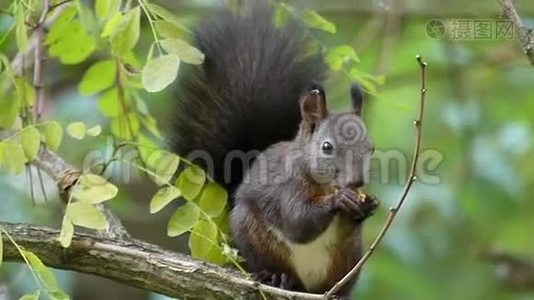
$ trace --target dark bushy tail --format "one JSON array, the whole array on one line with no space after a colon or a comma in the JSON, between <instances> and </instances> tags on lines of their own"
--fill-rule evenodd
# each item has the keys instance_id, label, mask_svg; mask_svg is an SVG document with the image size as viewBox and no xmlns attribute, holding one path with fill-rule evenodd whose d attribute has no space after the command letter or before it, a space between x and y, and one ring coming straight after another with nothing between
<instances>
[{"instance_id":1,"label":"dark bushy tail","mask_svg":"<svg viewBox=\"0 0 534 300\"><path fill-rule=\"evenodd\" d=\"M207 151L213 162L213 177L232 191L241 181L243 174L241 165L232 164L231 178L225 178L224 162L228 153L234 150L246 152L253 150L261 151L270 145L285 140L291 140L296 133L300 119L298 100L303 90L313 82L320 82L324 77L326 70L320 54L310 54L310 41L296 24L287 24L281 28L275 28L269 6L255 1L250 13L238 16L228 11L221 11L201 22L195 33L196 46L207 56L203 65L187 71L179 81L177 102L174 118L172 148L178 154L186 158L196 150ZM198 159L194 161L206 168L205 159Z\"/></svg>"}]
</instances>

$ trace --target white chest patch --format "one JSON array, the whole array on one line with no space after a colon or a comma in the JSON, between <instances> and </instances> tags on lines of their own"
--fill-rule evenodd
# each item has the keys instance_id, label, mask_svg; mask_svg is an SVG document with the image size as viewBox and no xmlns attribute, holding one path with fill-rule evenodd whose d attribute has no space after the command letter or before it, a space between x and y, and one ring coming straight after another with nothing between
<instances>
[{"instance_id":1,"label":"white chest patch","mask_svg":"<svg viewBox=\"0 0 534 300\"><path fill-rule=\"evenodd\" d=\"M326 278L328 270L332 262L332 256L331 249L336 246L337 233L339 225L339 217L335 216L326 230L312 242L305 244L300 244L294 243L287 239L283 238L280 232L276 233L286 244L291 253L291 261L296 272L300 280L308 291L317 291Z\"/></svg>"}]
</instances>

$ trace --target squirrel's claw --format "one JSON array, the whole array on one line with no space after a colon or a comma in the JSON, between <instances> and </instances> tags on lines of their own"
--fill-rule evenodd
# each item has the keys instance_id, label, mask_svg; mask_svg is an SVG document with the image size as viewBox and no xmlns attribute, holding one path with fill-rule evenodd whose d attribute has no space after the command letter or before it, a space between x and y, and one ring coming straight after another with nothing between
<instances>
[{"instance_id":1,"label":"squirrel's claw","mask_svg":"<svg viewBox=\"0 0 534 300\"><path fill-rule=\"evenodd\" d=\"M253 274L254 278L261 283L280 288L287 290L300 290L300 285L298 280L292 276L288 275L285 273L273 272L265 270Z\"/></svg>"},{"instance_id":2,"label":"squirrel's claw","mask_svg":"<svg viewBox=\"0 0 534 300\"><path fill-rule=\"evenodd\" d=\"M337 208L344 212L348 214L355 220L359 222L363 221L368 217L374 214L375 211L379 204L379 201L373 196L365 194L364 197L359 196L358 194L353 191L349 189L343 189L334 196L336 197L335 201Z\"/></svg>"}]
</instances>

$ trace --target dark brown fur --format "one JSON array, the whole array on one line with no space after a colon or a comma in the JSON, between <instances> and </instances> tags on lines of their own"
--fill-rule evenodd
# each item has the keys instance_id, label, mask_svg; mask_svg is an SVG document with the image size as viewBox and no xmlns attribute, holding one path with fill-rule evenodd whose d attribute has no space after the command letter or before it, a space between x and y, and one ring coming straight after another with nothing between
<instances>
[{"instance_id":1,"label":"dark brown fur","mask_svg":"<svg viewBox=\"0 0 534 300\"><path fill-rule=\"evenodd\" d=\"M275 144L259 155L235 195L236 204L231 216L232 234L239 249L247 261L251 272L272 274L267 282L273 282L272 277L289 277L300 284L290 287L295 289L321 293L327 291L348 272L361 257L361 236L362 222L373 213L378 203L373 197L359 198L355 189L364 183L365 164L363 160L372 147L364 132L360 133L364 138L355 145L346 146L340 143L336 145L340 151L349 151L355 147L364 151L331 154L324 165L339 168L340 171L320 182L314 179L325 173L320 164L314 164L315 160L325 158L316 147L324 141L334 141L335 123L341 116L355 122L359 120L358 115L330 115L325 108L324 92L314 90L303 98L301 108L303 119L299 133L293 142L286 142ZM353 155L350 160L355 170L350 176L343 173L347 155ZM317 251L309 255L324 255L328 257L311 257L310 264L295 255L307 255L307 251ZM340 295L348 295L355 279L341 291ZM300 151L302 155L292 156Z\"/></svg>"}]
</instances>

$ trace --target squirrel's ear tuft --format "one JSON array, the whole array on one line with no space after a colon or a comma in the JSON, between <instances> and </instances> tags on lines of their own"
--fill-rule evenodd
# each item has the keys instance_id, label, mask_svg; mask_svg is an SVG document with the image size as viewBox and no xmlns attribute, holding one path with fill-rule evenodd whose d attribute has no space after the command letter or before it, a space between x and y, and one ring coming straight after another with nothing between
<instances>
[{"instance_id":1,"label":"squirrel's ear tuft","mask_svg":"<svg viewBox=\"0 0 534 300\"><path fill-rule=\"evenodd\" d=\"M363 93L360 86L356 83L353 83L351 87L350 91L353 109L354 113L359 116L361 114L363 103Z\"/></svg>"},{"instance_id":2,"label":"squirrel's ear tuft","mask_svg":"<svg viewBox=\"0 0 534 300\"><path fill-rule=\"evenodd\" d=\"M307 92L312 92L310 91L316 90L318 91L320 95L326 99L326 97L324 89L319 83L315 83L315 82L308 86Z\"/></svg>"},{"instance_id":3,"label":"squirrel's ear tuft","mask_svg":"<svg viewBox=\"0 0 534 300\"><path fill-rule=\"evenodd\" d=\"M318 122L322 120L326 117L328 113L326 105L326 99L323 88L317 85L313 85L311 90L303 95L303 96L300 100L300 108L302 119L302 125L304 129L310 133L314 131L316 126Z\"/></svg>"}]
</instances>

